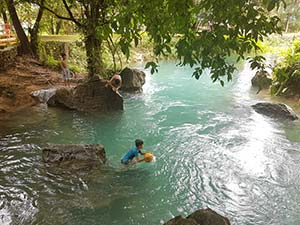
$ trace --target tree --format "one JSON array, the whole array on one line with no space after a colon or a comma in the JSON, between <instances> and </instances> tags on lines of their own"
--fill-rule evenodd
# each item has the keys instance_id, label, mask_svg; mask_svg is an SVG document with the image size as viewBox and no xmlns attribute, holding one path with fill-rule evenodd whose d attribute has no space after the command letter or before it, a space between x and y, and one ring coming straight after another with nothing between
<instances>
[{"instance_id":1,"label":"tree","mask_svg":"<svg viewBox=\"0 0 300 225\"><path fill-rule=\"evenodd\" d=\"M6 12L3 7L1 10L1 12L4 23L7 23L8 19L7 18Z\"/></svg>"},{"instance_id":2,"label":"tree","mask_svg":"<svg viewBox=\"0 0 300 225\"><path fill-rule=\"evenodd\" d=\"M284 31L287 32L289 31L291 21L293 21L299 24L300 24L300 1L298 0L285 0L285 4L283 8L282 6L279 11L279 15L284 24Z\"/></svg>"},{"instance_id":3,"label":"tree","mask_svg":"<svg viewBox=\"0 0 300 225\"><path fill-rule=\"evenodd\" d=\"M38 35L40 27L40 23L43 15L44 10L43 6L45 2L45 0L41 0L40 5L35 22L32 28L30 30L29 28L31 43L30 41L32 51L34 55L38 56Z\"/></svg>"},{"instance_id":4,"label":"tree","mask_svg":"<svg viewBox=\"0 0 300 225\"><path fill-rule=\"evenodd\" d=\"M111 42L114 36L120 36L116 44L128 58L132 44L138 45L141 39L141 33L146 31L154 45L154 52L156 56L175 53L180 65L189 65L195 68L194 76L198 79L205 68L210 68L211 78L215 81L219 80L223 86L224 82L222 77L227 75L227 80L231 80L235 67L227 60L229 56L235 55L236 61L243 59L245 54L253 49L258 50L257 41L272 33L280 33L279 20L278 16L272 16L269 12L279 6L282 0L221 0L217 1L211 0L153 0L149 1L139 0L61 0L64 6L68 16L63 16L52 10L50 3L44 8L61 19L72 21L83 34L85 42L89 75L99 74L103 70L102 47L104 42ZM156 62L149 62L145 67L151 67L154 72L157 66ZM172 50L171 41L175 41L175 49Z\"/></svg>"},{"instance_id":5,"label":"tree","mask_svg":"<svg viewBox=\"0 0 300 225\"><path fill-rule=\"evenodd\" d=\"M7 5L8 10L16 32L18 39L20 43L19 48L19 50L21 54L30 54L31 56L32 52L31 49L30 44L26 35L22 27L18 16L16 10L14 0L5 0Z\"/></svg>"},{"instance_id":6,"label":"tree","mask_svg":"<svg viewBox=\"0 0 300 225\"><path fill-rule=\"evenodd\" d=\"M19 53L24 54L28 54L37 56L38 52L38 36L40 25L40 23L42 19L44 8L40 6L38 10L32 10L32 5L29 0L27 2L26 0L18 2L14 2L14 0L5 0L6 4L18 38L20 43L19 48ZM23 9L21 10L27 12L25 16L24 17L27 17L28 21L31 21L26 25L29 25L33 20L34 22L32 26L28 26L28 28L30 35L30 43L23 28L21 24L19 14L18 14L16 6L18 6ZM44 5L45 0L40 0L40 5ZM34 17L35 12L33 11L37 11L37 15L35 19L33 19ZM23 23L25 21L26 21L23 17ZM30 13L27 13L29 9Z\"/></svg>"}]
</instances>

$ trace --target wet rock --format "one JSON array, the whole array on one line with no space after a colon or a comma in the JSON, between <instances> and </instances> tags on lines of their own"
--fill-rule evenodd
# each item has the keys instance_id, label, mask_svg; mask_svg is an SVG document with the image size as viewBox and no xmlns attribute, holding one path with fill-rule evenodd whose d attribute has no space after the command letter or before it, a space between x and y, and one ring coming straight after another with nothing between
<instances>
[{"instance_id":1,"label":"wet rock","mask_svg":"<svg viewBox=\"0 0 300 225\"><path fill-rule=\"evenodd\" d=\"M291 120L295 120L299 118L298 117L292 109L288 106L284 104L280 103L269 103L266 102L262 103L258 103L254 105L252 105L252 108L258 113L274 118Z\"/></svg>"},{"instance_id":2,"label":"wet rock","mask_svg":"<svg viewBox=\"0 0 300 225\"><path fill-rule=\"evenodd\" d=\"M269 88L272 83L271 75L266 71L258 71L252 79L251 81L252 85L252 86L257 87L259 88L257 94L260 90Z\"/></svg>"},{"instance_id":3,"label":"wet rock","mask_svg":"<svg viewBox=\"0 0 300 225\"><path fill-rule=\"evenodd\" d=\"M183 216L177 216L166 223L163 225L198 225L198 224L195 220L191 219L187 219L182 217Z\"/></svg>"},{"instance_id":4,"label":"wet rock","mask_svg":"<svg viewBox=\"0 0 300 225\"><path fill-rule=\"evenodd\" d=\"M73 144L67 145L69 144L49 144L43 148L42 151L42 157L44 162L49 163L58 163L67 161L70 162L88 162L93 163L91 162L103 164L106 162L106 155L105 150L103 145L97 144L79 144L77 145Z\"/></svg>"},{"instance_id":5,"label":"wet rock","mask_svg":"<svg viewBox=\"0 0 300 225\"><path fill-rule=\"evenodd\" d=\"M81 111L102 111L119 110L123 110L123 98L118 94L113 91L109 88L105 87L106 81L96 76L83 83L78 85L74 88L62 88L57 90L55 95L50 98L47 103L50 106L59 106L64 107L70 109Z\"/></svg>"},{"instance_id":6,"label":"wet rock","mask_svg":"<svg viewBox=\"0 0 300 225\"><path fill-rule=\"evenodd\" d=\"M41 103L47 103L50 98L54 95L55 95L56 91L56 89L55 88L52 88L48 89L44 89L38 90L31 92L31 96L38 100Z\"/></svg>"},{"instance_id":7,"label":"wet rock","mask_svg":"<svg viewBox=\"0 0 300 225\"><path fill-rule=\"evenodd\" d=\"M127 92L132 92L137 93L142 92L142 87L145 83L145 78L146 76L144 72L136 69L132 69L127 67L121 71L120 75L122 79L122 83L121 90Z\"/></svg>"},{"instance_id":8,"label":"wet rock","mask_svg":"<svg viewBox=\"0 0 300 225\"><path fill-rule=\"evenodd\" d=\"M230 221L225 217L220 215L211 209L209 208L205 209L201 209L196 211L187 217L189 219L193 219L198 223L196 224L205 225L230 225Z\"/></svg>"},{"instance_id":9,"label":"wet rock","mask_svg":"<svg viewBox=\"0 0 300 225\"><path fill-rule=\"evenodd\" d=\"M220 215L214 211L209 208L206 209L201 209L196 211L187 217L188 218L183 218L182 216L178 216L172 219L163 225L230 225L230 221L225 217Z\"/></svg>"}]
</instances>

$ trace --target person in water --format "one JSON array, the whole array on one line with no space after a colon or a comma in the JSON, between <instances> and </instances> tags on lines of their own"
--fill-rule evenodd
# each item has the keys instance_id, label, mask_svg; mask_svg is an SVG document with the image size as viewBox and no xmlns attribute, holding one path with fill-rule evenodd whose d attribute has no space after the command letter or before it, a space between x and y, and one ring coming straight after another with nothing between
<instances>
[{"instance_id":1,"label":"person in water","mask_svg":"<svg viewBox=\"0 0 300 225\"><path fill-rule=\"evenodd\" d=\"M146 154L141 151L144 147L144 142L142 140L138 139L136 139L135 142L135 146L133 147L122 157L121 162L122 164L127 165L132 162L134 162L134 157L136 162L140 162L144 161L144 158L138 158L139 154L143 155Z\"/></svg>"},{"instance_id":2,"label":"person in water","mask_svg":"<svg viewBox=\"0 0 300 225\"><path fill-rule=\"evenodd\" d=\"M122 84L122 79L120 75L118 74L114 74L116 75L113 75L109 81L108 80L106 85L105 85L106 87L110 86L114 92L119 93L118 91Z\"/></svg>"}]
</instances>

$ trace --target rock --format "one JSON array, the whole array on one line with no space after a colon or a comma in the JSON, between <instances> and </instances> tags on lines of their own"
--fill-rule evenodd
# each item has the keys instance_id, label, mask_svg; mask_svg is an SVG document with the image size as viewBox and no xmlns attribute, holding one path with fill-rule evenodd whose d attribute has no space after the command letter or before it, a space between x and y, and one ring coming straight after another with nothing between
<instances>
[{"instance_id":1,"label":"rock","mask_svg":"<svg viewBox=\"0 0 300 225\"><path fill-rule=\"evenodd\" d=\"M55 88L52 88L48 89L44 89L38 90L31 92L31 96L35 98L41 103L47 103L50 98L54 95L55 95L56 91L56 89Z\"/></svg>"},{"instance_id":2,"label":"rock","mask_svg":"<svg viewBox=\"0 0 300 225\"><path fill-rule=\"evenodd\" d=\"M72 162L92 162L96 163L105 164L106 160L106 154L103 145L97 144L77 144L79 145L71 144L70 145L64 144L49 144L43 148L42 151L42 157L44 162L49 163L58 163L67 161Z\"/></svg>"},{"instance_id":3,"label":"rock","mask_svg":"<svg viewBox=\"0 0 300 225\"><path fill-rule=\"evenodd\" d=\"M280 103L279 104L273 103L269 103L265 102L263 103L258 103L254 105L252 105L252 108L258 113L274 118L285 119L290 120L294 120L298 119L298 118L294 111L288 106L284 104Z\"/></svg>"},{"instance_id":4,"label":"rock","mask_svg":"<svg viewBox=\"0 0 300 225\"><path fill-rule=\"evenodd\" d=\"M99 78L100 77L95 76L89 80L79 85L74 88L62 88L57 90L55 95L50 98L47 103L50 106L61 106L70 109L81 111L102 111L119 110L123 110L123 98L118 94L113 91L109 88L105 87L106 81Z\"/></svg>"},{"instance_id":5,"label":"rock","mask_svg":"<svg viewBox=\"0 0 300 225\"><path fill-rule=\"evenodd\" d=\"M201 209L196 211L190 215L186 218L181 217L183 216L178 216L172 219L163 225L230 225L230 222L227 218L220 215L214 211L209 208L206 209Z\"/></svg>"},{"instance_id":6,"label":"rock","mask_svg":"<svg viewBox=\"0 0 300 225\"><path fill-rule=\"evenodd\" d=\"M163 225L198 225L198 224L195 220L191 219L187 219L182 217L183 216L177 216L166 223Z\"/></svg>"},{"instance_id":7,"label":"rock","mask_svg":"<svg viewBox=\"0 0 300 225\"><path fill-rule=\"evenodd\" d=\"M209 208L205 209L201 209L196 211L187 217L188 219L192 219L196 221L197 224L204 225L230 225L230 222L227 218L220 215L214 211Z\"/></svg>"},{"instance_id":8,"label":"rock","mask_svg":"<svg viewBox=\"0 0 300 225\"><path fill-rule=\"evenodd\" d=\"M255 75L251 80L252 86L257 87L259 88L257 94L260 90L269 88L272 83L272 80L270 74L266 71L257 71Z\"/></svg>"},{"instance_id":9,"label":"rock","mask_svg":"<svg viewBox=\"0 0 300 225\"><path fill-rule=\"evenodd\" d=\"M121 90L127 92L135 92L137 93L142 92L142 87L145 83L145 78L146 76L144 72L136 69L132 69L127 67L121 71L120 75L122 79L122 83Z\"/></svg>"}]
</instances>

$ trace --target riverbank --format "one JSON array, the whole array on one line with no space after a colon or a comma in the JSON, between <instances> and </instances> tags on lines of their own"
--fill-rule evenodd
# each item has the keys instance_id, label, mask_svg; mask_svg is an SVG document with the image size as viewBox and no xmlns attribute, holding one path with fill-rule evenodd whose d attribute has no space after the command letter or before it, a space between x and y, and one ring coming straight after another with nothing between
<instances>
[{"instance_id":1,"label":"riverbank","mask_svg":"<svg viewBox=\"0 0 300 225\"><path fill-rule=\"evenodd\" d=\"M11 112L19 111L24 108L32 106L37 104L36 100L30 96L31 92L36 90L48 88L59 87L64 86L63 81L59 73L42 65L39 61L31 58L21 57L16 57L15 61L12 63L8 69L4 71L0 71L0 113ZM71 79L71 85L75 85L77 83L77 79Z\"/></svg>"}]
</instances>

